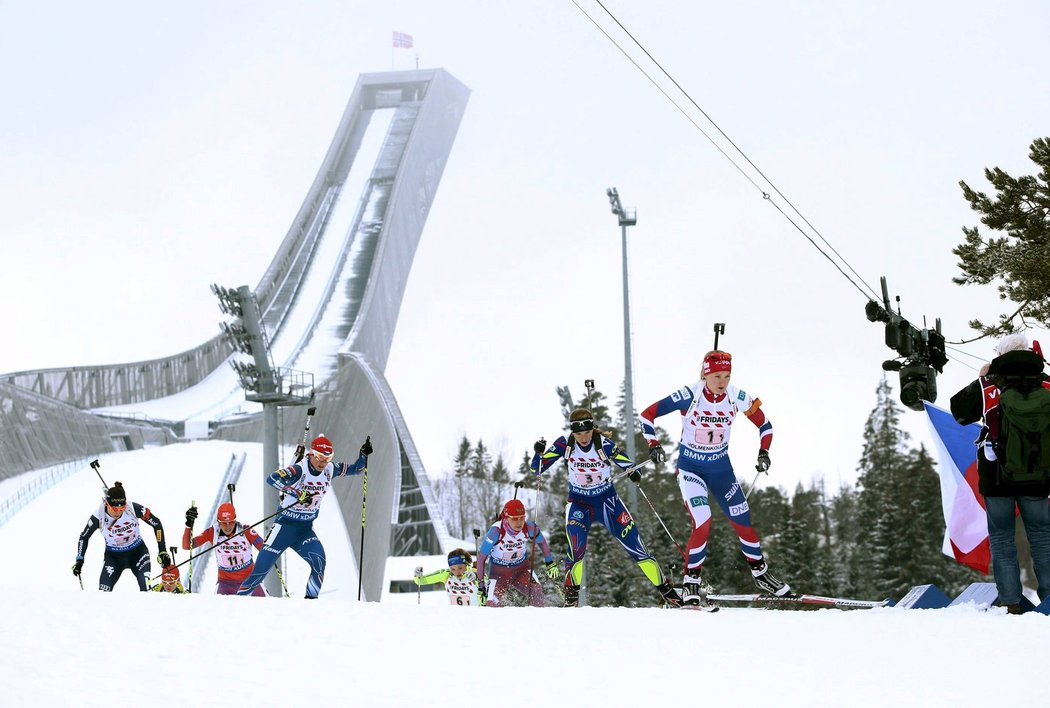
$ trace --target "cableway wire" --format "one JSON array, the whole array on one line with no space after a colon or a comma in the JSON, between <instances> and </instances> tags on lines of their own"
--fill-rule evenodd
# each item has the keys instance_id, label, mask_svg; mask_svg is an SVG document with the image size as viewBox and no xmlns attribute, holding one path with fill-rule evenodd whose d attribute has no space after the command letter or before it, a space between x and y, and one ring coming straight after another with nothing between
<instances>
[{"instance_id":1,"label":"cableway wire","mask_svg":"<svg viewBox=\"0 0 1050 708\"><path fill-rule=\"evenodd\" d=\"M864 291L820 245L773 200L770 194L757 183L689 114L675 99L671 97L645 69L575 0L570 0L579 10L699 131L762 195L763 199L767 201L841 273L867 299L874 299L877 303L881 298L876 292L819 232L794 205L697 103L691 96L663 67L651 54L600 0L594 0L604 11L678 90L704 117L762 179L790 208L857 278L871 294Z\"/></svg>"}]
</instances>

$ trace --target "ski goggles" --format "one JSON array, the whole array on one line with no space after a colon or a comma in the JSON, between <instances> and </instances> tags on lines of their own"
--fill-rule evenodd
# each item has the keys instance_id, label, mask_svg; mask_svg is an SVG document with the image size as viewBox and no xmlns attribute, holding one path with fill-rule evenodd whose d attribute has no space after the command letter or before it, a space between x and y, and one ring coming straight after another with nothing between
<instances>
[{"instance_id":1,"label":"ski goggles","mask_svg":"<svg viewBox=\"0 0 1050 708\"><path fill-rule=\"evenodd\" d=\"M594 428L594 423L593 419L584 419L586 420L570 421L570 430L574 433L581 433L593 430Z\"/></svg>"}]
</instances>

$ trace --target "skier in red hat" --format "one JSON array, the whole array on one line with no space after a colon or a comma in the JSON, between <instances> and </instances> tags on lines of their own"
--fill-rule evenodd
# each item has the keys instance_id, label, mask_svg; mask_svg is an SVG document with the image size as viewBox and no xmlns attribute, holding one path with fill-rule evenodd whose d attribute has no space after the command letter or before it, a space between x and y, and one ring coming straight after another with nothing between
<instances>
[{"instance_id":1,"label":"skier in red hat","mask_svg":"<svg viewBox=\"0 0 1050 708\"><path fill-rule=\"evenodd\" d=\"M182 541L183 548L188 550L210 544L214 544L218 573L216 595L234 595L254 568L252 549L261 550L265 541L253 529L244 526L237 521L236 509L230 501L220 505L217 511L215 523L191 540L192 527L199 513L195 505L186 511L186 526ZM253 596L264 597L265 593L260 584L251 592Z\"/></svg>"},{"instance_id":2,"label":"skier in red hat","mask_svg":"<svg viewBox=\"0 0 1050 708\"><path fill-rule=\"evenodd\" d=\"M367 468L367 457L373 452L369 437L360 447L358 459L354 463L333 462L334 446L326 436L320 435L313 440L308 454L304 460L270 474L265 482L282 493L284 510L276 517L271 532L258 556L254 569L238 590L239 595L250 595L261 583L282 553L291 547L311 568L305 594L306 599L316 599L320 592L326 565L325 550L313 529L312 522L318 515L322 499L329 490L333 478L361 474Z\"/></svg>"},{"instance_id":3,"label":"skier in red hat","mask_svg":"<svg viewBox=\"0 0 1050 708\"><path fill-rule=\"evenodd\" d=\"M490 527L480 546L477 562L477 572L482 584L482 593L488 606L496 607L503 606L507 591L512 587L529 601L530 606L542 607L544 603L542 586L532 570L532 560L537 545L543 555L546 571L551 578L557 578L560 569L554 560L548 543L536 523L526 520L526 510L522 501L513 498L504 504L499 521Z\"/></svg>"}]
</instances>

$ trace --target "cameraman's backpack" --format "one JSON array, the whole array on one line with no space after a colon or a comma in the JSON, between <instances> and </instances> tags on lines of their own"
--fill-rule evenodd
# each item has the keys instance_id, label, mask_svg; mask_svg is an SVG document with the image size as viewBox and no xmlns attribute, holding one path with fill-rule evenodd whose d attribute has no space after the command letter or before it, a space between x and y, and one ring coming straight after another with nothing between
<instances>
[{"instance_id":1,"label":"cameraman's backpack","mask_svg":"<svg viewBox=\"0 0 1050 708\"><path fill-rule=\"evenodd\" d=\"M999 444L996 451L1003 480L1015 484L1037 484L1050 479L1050 390L1041 385L1041 381L1014 385L1008 381L1007 385L1001 390L999 400L1000 419Z\"/></svg>"}]
</instances>

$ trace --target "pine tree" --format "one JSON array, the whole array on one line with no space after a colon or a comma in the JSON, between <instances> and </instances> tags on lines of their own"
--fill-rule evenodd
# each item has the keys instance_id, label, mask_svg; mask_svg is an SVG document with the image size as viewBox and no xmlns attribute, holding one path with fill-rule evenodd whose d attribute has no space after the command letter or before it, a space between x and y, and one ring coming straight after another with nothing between
<instances>
[{"instance_id":1,"label":"pine tree","mask_svg":"<svg viewBox=\"0 0 1050 708\"><path fill-rule=\"evenodd\" d=\"M510 473L504 460L502 452L497 455L497 458L491 469L491 477L493 481L500 483L509 483L511 480Z\"/></svg>"},{"instance_id":2,"label":"pine tree","mask_svg":"<svg viewBox=\"0 0 1050 708\"><path fill-rule=\"evenodd\" d=\"M472 445L465 434L459 444L456 456L453 461L453 473L455 477L460 478L468 475L470 471L471 458L472 454Z\"/></svg>"},{"instance_id":3,"label":"pine tree","mask_svg":"<svg viewBox=\"0 0 1050 708\"><path fill-rule=\"evenodd\" d=\"M470 454L468 472L469 476L475 479L491 479L491 459L483 440L479 439Z\"/></svg>"},{"instance_id":4,"label":"pine tree","mask_svg":"<svg viewBox=\"0 0 1050 708\"><path fill-rule=\"evenodd\" d=\"M1050 138L1038 138L1031 144L1029 157L1039 168L1037 175L1014 178L999 168L985 170L985 177L997 191L994 198L972 189L964 182L960 182L964 197L973 210L981 214L981 223L993 230L1003 232L1004 236L985 240L977 227L963 228L965 242L951 251L958 257L962 276L952 279L958 284L987 284L1001 280L998 287L1000 299L1009 300L1022 306L1015 313L1002 315L998 324L989 326L977 320L971 321L970 326L984 333L1006 333L1016 329L1013 320L1019 314L1023 324L1027 318L1036 320L1042 327L1050 327Z\"/></svg>"},{"instance_id":5,"label":"pine tree","mask_svg":"<svg viewBox=\"0 0 1050 708\"><path fill-rule=\"evenodd\" d=\"M892 390L884 376L877 390L877 402L865 425L864 446L860 463L858 516L859 528L855 559L857 574L853 579L858 591L865 595L876 594L897 577L897 571L893 566L901 560L899 544L903 520L899 511L902 490L901 469L905 463L903 448L908 436L899 427L900 410L892 396Z\"/></svg>"}]
</instances>

